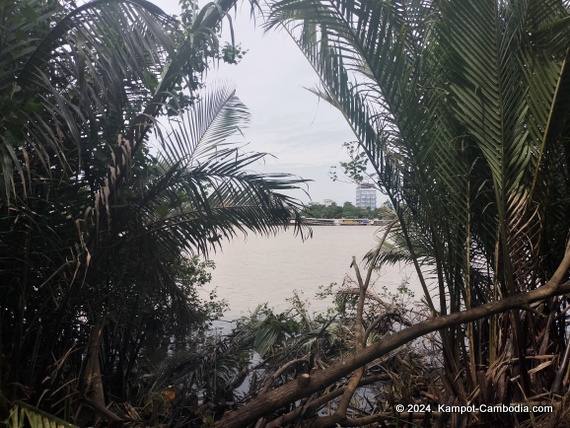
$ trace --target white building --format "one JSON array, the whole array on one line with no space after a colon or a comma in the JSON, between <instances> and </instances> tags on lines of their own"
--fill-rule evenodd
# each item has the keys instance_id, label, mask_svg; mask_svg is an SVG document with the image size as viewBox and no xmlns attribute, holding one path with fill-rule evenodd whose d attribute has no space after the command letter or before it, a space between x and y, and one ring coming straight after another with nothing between
<instances>
[{"instance_id":1,"label":"white building","mask_svg":"<svg viewBox=\"0 0 570 428\"><path fill-rule=\"evenodd\" d=\"M358 185L356 191L356 207L362 208L366 208L375 209L377 206L377 202L376 189L374 184L368 183L363 183Z\"/></svg>"}]
</instances>

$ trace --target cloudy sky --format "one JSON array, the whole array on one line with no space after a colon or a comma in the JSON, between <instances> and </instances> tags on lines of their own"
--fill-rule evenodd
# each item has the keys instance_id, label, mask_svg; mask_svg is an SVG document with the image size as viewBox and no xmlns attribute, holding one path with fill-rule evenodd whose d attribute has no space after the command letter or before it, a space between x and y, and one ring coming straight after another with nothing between
<instances>
[{"instance_id":1,"label":"cloudy sky","mask_svg":"<svg viewBox=\"0 0 570 428\"><path fill-rule=\"evenodd\" d=\"M321 202L328 197L341 205L344 201L355 202L355 184L334 182L329 177L329 168L349 159L341 143L354 140L354 136L341 114L305 89L317 85L318 78L300 51L286 33L277 31L266 33L260 28L261 20L256 21L258 29L249 16L249 1L238 4L237 16L232 14L236 41L248 51L239 65L229 66L223 64L207 76L207 82L221 81L234 85L238 96L248 107L252 116L250 127L244 131L249 150L270 153L276 158L268 158L265 164L256 169L261 172L287 172L314 180L307 189L312 201ZM155 0L156 4L169 13L179 13L177 0ZM299 192L296 196L308 203L309 198Z\"/></svg>"}]
</instances>

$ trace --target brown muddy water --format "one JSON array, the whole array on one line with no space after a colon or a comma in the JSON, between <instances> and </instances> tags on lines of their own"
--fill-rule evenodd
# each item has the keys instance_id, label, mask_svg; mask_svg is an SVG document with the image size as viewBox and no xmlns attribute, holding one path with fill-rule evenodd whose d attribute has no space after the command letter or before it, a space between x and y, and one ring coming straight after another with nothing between
<instances>
[{"instance_id":1,"label":"brown muddy water","mask_svg":"<svg viewBox=\"0 0 570 428\"><path fill-rule=\"evenodd\" d=\"M215 261L216 267L212 274L212 282L205 287L206 292L216 287L218 297L225 299L230 307L223 319L233 320L254 310L258 305L266 302L275 309L281 311L291 307L287 299L292 297L295 290L310 304L310 313L327 310L331 300L319 300L315 298L320 286L326 286L334 282L340 286L347 275L355 277L354 271L350 266L354 255L359 263L365 253L376 246L375 233L379 230L373 226L313 226L313 238L303 241L291 231L282 232L275 236L265 237L250 234L245 239L241 236L223 245L223 250L210 254L210 258ZM413 267L401 265L384 266L378 274L373 275L375 282L373 289L381 295L383 285L393 294L404 279L409 282L409 287L415 294L414 300L420 300L423 294Z\"/></svg>"}]
</instances>

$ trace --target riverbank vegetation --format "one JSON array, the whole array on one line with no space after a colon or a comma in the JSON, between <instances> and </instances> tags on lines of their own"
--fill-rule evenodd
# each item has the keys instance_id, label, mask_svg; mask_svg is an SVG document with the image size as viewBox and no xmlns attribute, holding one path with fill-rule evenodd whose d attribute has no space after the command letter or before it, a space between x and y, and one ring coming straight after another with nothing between
<instances>
[{"instance_id":1,"label":"riverbank vegetation","mask_svg":"<svg viewBox=\"0 0 570 428\"><path fill-rule=\"evenodd\" d=\"M199 11L184 0L184 14L177 20L144 0L96 0L79 6L67 1L24 0L0 3L2 18L0 53L0 421L14 427L51 424L89 426L335 427L340 426L562 426L568 419L570 342L568 334L570 279L570 142L569 3L558 0L405 1L285 0L270 2L266 26L285 28L303 51L324 84L313 92L340 110L355 132L354 159L343 167L358 180L365 162L393 207L393 221L380 232L379 243L362 262L352 259L353 281L340 290L335 310L313 317L296 297L292 312L276 313L262 307L223 338L207 335L208 324L224 306L197 298L197 289L208 280L207 254L224 239L244 231L268 234L294 223L302 233L301 205L284 191L298 188L305 180L284 174L260 175L249 170L264 154L244 152L229 143L247 121L247 109L226 87L203 88L203 75L214 60L236 61L242 53L234 46L219 46L220 23L236 1L222 0ZM425 309L404 306L405 286L396 294L377 295L371 288L371 276L381 264L401 260L413 264L421 281ZM552 405L552 411L484 412L423 411L428 406L522 405Z\"/></svg>"},{"instance_id":2,"label":"riverbank vegetation","mask_svg":"<svg viewBox=\"0 0 570 428\"><path fill-rule=\"evenodd\" d=\"M394 211L385 204L378 208L373 209L367 208L359 208L347 201L342 206L338 205L334 202L328 205L315 203L305 207L302 211L302 215L312 218L340 219L344 218L355 219L382 219L391 217Z\"/></svg>"},{"instance_id":3,"label":"riverbank vegetation","mask_svg":"<svg viewBox=\"0 0 570 428\"><path fill-rule=\"evenodd\" d=\"M224 239L246 231L267 234L288 226L292 219L300 232L299 203L282 191L297 189L304 180L284 174L259 175L250 170L265 154L244 152L232 141L248 123L248 113L231 88L220 86L203 89L202 75L218 60L235 61L241 54L237 48L220 46L217 35L230 3L197 11L189 2L180 20L167 15L146 0L98 0L79 5L65 1L24 0L0 2L0 69L0 358L0 422L15 426L47 415L82 426L114 424L122 419L106 407L111 402L137 403L144 390L143 380L170 351L197 350L198 337L221 306L198 298L198 288L208 280L210 266L202 259Z\"/></svg>"},{"instance_id":4,"label":"riverbank vegetation","mask_svg":"<svg viewBox=\"0 0 570 428\"><path fill-rule=\"evenodd\" d=\"M415 265L431 315L429 319L383 339L322 372L316 372L307 386L288 384L270 396L257 399L227 416L220 425L243 417L242 422L255 418L260 405L265 409L306 397L321 386L349 375L344 369L356 370L425 332L439 330L445 382L450 386L444 401L463 404L514 403L545 399L564 407L568 381L567 293L570 265L568 204L569 184L568 107L570 84L568 69L568 2L556 1L463 1L371 2L300 0L273 1L269 27L285 26L319 75L323 84L313 92L342 112L358 138L357 162L368 161L378 184L393 205L398 221L394 242L401 242L406 250L399 255ZM529 426L559 422L537 420L537 414L496 413L491 415L454 415L453 426L514 426L526 417ZM359 425L341 407L329 415L312 417L312 426ZM422 271L422 265L431 267L428 274Z\"/></svg>"}]
</instances>

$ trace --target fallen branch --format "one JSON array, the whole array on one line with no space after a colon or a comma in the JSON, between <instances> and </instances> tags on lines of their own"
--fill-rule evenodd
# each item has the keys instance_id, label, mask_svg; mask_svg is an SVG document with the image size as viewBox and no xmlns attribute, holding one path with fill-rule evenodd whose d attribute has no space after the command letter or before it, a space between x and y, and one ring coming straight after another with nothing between
<instances>
[{"instance_id":1,"label":"fallen branch","mask_svg":"<svg viewBox=\"0 0 570 428\"><path fill-rule=\"evenodd\" d=\"M306 364L308 368L310 364L309 359L305 358L301 358L299 359L291 360L284 365L279 368L266 382L260 393L260 395L268 392L273 384L282 374L298 364Z\"/></svg>"},{"instance_id":2,"label":"fallen branch","mask_svg":"<svg viewBox=\"0 0 570 428\"><path fill-rule=\"evenodd\" d=\"M288 413L281 416L267 424L265 428L278 428L287 424L298 420L306 413L315 411L328 402L344 394L347 389L347 386L342 386L324 394L305 404L297 407ZM387 375L376 375L361 380L358 385L360 387L383 381L387 381L391 378Z\"/></svg>"}]
</instances>

